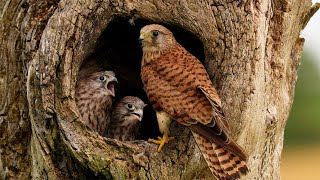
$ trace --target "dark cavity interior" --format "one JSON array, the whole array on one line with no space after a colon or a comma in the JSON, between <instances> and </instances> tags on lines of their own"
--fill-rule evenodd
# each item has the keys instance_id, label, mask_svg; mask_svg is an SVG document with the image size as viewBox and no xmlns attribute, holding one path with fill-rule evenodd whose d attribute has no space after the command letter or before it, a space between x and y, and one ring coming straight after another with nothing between
<instances>
[{"instance_id":1,"label":"dark cavity interior","mask_svg":"<svg viewBox=\"0 0 320 180\"><path fill-rule=\"evenodd\" d=\"M87 69L87 74L89 71L110 70L114 71L119 82L116 87L116 97L115 101L125 96L136 96L143 100L145 103L149 104L144 110L144 116L141 125L139 139L155 138L160 135L156 118L155 113L143 89L143 85L140 76L140 71L142 52L138 39L140 34L140 30L143 26L154 23L149 21L139 19L134 21L134 24L129 23L130 18L115 18L108 26L99 38L96 44L95 52L83 62L81 69ZM188 51L194 55L203 63L204 61L204 51L202 43L191 33L179 27L162 24L172 31L177 41L185 47ZM86 77L86 72L81 75ZM81 74L79 76L80 79Z\"/></svg>"}]
</instances>

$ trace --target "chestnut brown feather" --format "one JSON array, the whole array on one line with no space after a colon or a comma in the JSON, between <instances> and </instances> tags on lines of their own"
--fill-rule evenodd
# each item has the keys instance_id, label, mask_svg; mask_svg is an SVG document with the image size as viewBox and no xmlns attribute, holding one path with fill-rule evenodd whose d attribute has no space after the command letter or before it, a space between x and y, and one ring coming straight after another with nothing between
<instances>
[{"instance_id":1,"label":"chestnut brown feather","mask_svg":"<svg viewBox=\"0 0 320 180\"><path fill-rule=\"evenodd\" d=\"M199 60L190 53L176 41L172 33L166 28L160 25L152 24L142 28L140 32L140 39L142 43L143 56L142 58L141 75L145 90L152 105L156 111L160 132L165 134L161 141L151 140L149 141L160 144L159 150L163 146L163 142L168 143L169 126L172 119L190 128L197 143L213 175L220 179L237 179L248 172L246 161L247 157L243 150L231 137L228 123L221 107L221 101L204 67ZM158 32L156 36L152 33L156 31Z\"/></svg>"}]
</instances>

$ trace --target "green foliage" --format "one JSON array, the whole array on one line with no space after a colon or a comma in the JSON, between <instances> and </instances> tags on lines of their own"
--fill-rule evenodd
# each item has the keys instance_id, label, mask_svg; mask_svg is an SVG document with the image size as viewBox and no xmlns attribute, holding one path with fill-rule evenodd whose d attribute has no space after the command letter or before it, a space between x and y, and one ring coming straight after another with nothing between
<instances>
[{"instance_id":1,"label":"green foliage","mask_svg":"<svg viewBox=\"0 0 320 180\"><path fill-rule=\"evenodd\" d=\"M285 131L285 146L299 145L304 144L320 144L320 72L318 66L312 57L308 53L303 53L302 58L301 65L298 72L298 80L296 85L294 102L291 111L289 118Z\"/></svg>"}]
</instances>

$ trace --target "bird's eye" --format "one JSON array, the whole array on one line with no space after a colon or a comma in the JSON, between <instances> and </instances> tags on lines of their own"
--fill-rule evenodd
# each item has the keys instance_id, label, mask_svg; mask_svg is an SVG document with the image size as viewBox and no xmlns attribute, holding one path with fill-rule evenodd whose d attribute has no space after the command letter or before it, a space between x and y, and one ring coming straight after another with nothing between
<instances>
[{"instance_id":1,"label":"bird's eye","mask_svg":"<svg viewBox=\"0 0 320 180\"><path fill-rule=\"evenodd\" d=\"M106 75L102 75L104 76L100 76L99 79L99 80L103 82L104 80L105 82L107 78Z\"/></svg>"},{"instance_id":2,"label":"bird's eye","mask_svg":"<svg viewBox=\"0 0 320 180\"><path fill-rule=\"evenodd\" d=\"M129 110L133 109L133 105L130 103L127 104L128 109L131 109Z\"/></svg>"},{"instance_id":3,"label":"bird's eye","mask_svg":"<svg viewBox=\"0 0 320 180\"><path fill-rule=\"evenodd\" d=\"M152 34L154 37L158 36L159 32L157 31L153 31Z\"/></svg>"}]
</instances>

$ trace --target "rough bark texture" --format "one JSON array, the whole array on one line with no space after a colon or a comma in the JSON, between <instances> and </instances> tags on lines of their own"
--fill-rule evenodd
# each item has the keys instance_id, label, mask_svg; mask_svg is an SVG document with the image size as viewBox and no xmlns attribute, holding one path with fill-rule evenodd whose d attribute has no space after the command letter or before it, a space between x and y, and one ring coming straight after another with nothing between
<instances>
[{"instance_id":1,"label":"rough bark texture","mask_svg":"<svg viewBox=\"0 0 320 180\"><path fill-rule=\"evenodd\" d=\"M141 19L187 30L202 42L204 49L205 65L223 100L223 108L230 122L233 134L249 155L249 162L250 173L242 179L280 179L280 160L283 143L284 129L293 99L298 67L300 60L303 42L299 37L299 33L317 8L311 9L311 1L282 0L278 1L246 0L238 1L228 0L198 1L118 0L103 1L85 0L72 1L66 0L8 0L0 2L0 130L0 179L82 179L96 177L103 179L132 179L136 177L143 179L195 179L203 177L211 178L205 163L188 130L176 124L172 125L172 133L177 137L175 142L168 145L162 153L156 153L156 147L143 141L137 141L133 143L125 143L103 138L85 128L79 121L79 114L76 109L74 94L76 79L81 65L89 55L93 53L98 39L109 23L117 17Z\"/></svg>"}]
</instances>

